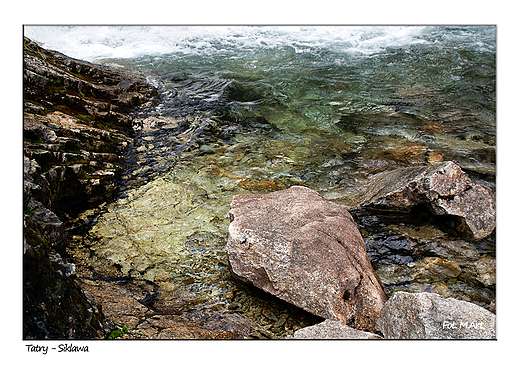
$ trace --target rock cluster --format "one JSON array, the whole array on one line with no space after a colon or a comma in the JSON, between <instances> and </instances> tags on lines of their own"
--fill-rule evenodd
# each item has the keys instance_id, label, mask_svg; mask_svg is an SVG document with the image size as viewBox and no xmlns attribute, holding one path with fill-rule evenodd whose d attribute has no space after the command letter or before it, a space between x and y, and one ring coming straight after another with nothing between
<instances>
[{"instance_id":1,"label":"rock cluster","mask_svg":"<svg viewBox=\"0 0 520 365\"><path fill-rule=\"evenodd\" d=\"M496 339L496 315L472 303L450 298L444 298L437 294L424 292L420 293L396 292L384 305L377 320L376 329L382 336L377 335L373 333L356 330L337 321L328 320L313 326L302 328L294 333L293 339L422 339Z\"/></svg>"},{"instance_id":2,"label":"rock cluster","mask_svg":"<svg viewBox=\"0 0 520 365\"><path fill-rule=\"evenodd\" d=\"M342 207L325 199L315 191L301 186L295 186L288 189L267 194L234 195L230 212L231 221L227 246L228 257L232 273L241 280L254 285L280 298L323 318L333 319L346 324L352 324L358 329L373 330L377 316L386 298L367 256L362 238L350 214Z\"/></svg>"},{"instance_id":3,"label":"rock cluster","mask_svg":"<svg viewBox=\"0 0 520 365\"><path fill-rule=\"evenodd\" d=\"M122 171L121 155L132 141L129 135L131 123L127 113L138 105L154 97L156 90L148 84L143 76L112 70L106 67L72 59L61 54L43 49L29 39L24 38L24 159L23 163L24 183L23 207L24 211L24 338L90 338L103 336L106 330L99 306L93 301L89 300L76 281L74 265L66 262L65 253L67 243L64 226L76 212L87 204L109 197L114 190L117 177Z\"/></svg>"},{"instance_id":4,"label":"rock cluster","mask_svg":"<svg viewBox=\"0 0 520 365\"><path fill-rule=\"evenodd\" d=\"M127 114L137 106L149 100L157 95L157 90L147 82L146 78L142 75L70 58L60 53L43 49L27 38L24 38L24 111L46 113L50 111L59 110L78 117L93 126L122 128L131 129L131 121Z\"/></svg>"},{"instance_id":5,"label":"rock cluster","mask_svg":"<svg viewBox=\"0 0 520 365\"><path fill-rule=\"evenodd\" d=\"M233 126L222 132L210 117L179 118L175 115L143 115L140 124L134 124L128 113L143 103L153 104L158 92L143 76L69 58L59 53L45 50L24 37L24 195L23 199L24 219L24 338L52 339L105 337L114 328L110 321L128 323L133 329L118 328L128 338L251 338L250 326L240 317L158 315L147 306L143 298L131 297L136 291L125 290L123 286L75 278L76 267L66 259L66 226L78 211L111 195L123 170L122 154L135 142L131 172L122 176L137 183L160 171L149 162L161 159L160 169L168 169L177 154L197 149L199 154L215 154L211 143L218 133L234 133ZM263 195L237 195L232 199L227 249L232 275L325 319L323 323L297 331L293 338L354 339L381 338L371 332L379 331L384 338L495 338L495 315L473 304L428 293L412 294L398 291L388 301L369 259L374 257L381 263L400 266L379 267L377 272L386 285L427 284L432 280L447 281L466 275L480 286L495 286L494 258L480 254L477 248L438 238L437 242L422 242L401 226L395 229L399 234L385 233L380 240L364 241L349 212L343 207L328 201L315 191L299 186L280 191L285 185L273 180L241 179L238 184L243 188L275 192ZM430 154L431 166L403 168L375 175L368 183L350 194L345 205L358 211L409 212L426 207L429 212L477 240L490 236L495 230L495 192L486 185L470 179L457 164ZM230 100L252 100L257 97L239 85L232 85L225 90ZM412 159L425 153L424 147L406 143L397 148ZM412 257L419 251L435 254L446 250L454 251L453 260L425 255L415 263ZM203 172L235 179L239 178L212 164ZM409 164L395 155L396 166ZM472 263L457 260L458 256L473 259ZM170 99L174 106L181 102L173 95ZM286 318L279 318L275 325L282 326ZM111 314L105 318L100 305Z\"/></svg>"},{"instance_id":6,"label":"rock cluster","mask_svg":"<svg viewBox=\"0 0 520 365\"><path fill-rule=\"evenodd\" d=\"M358 330L379 331L385 338L422 339L495 339L495 315L482 307L460 300L444 298L438 294L397 292L387 301L378 277L372 268L360 232L347 210L325 199L315 191L301 186L294 186L288 189L266 194L235 195L231 204L229 233L227 245L228 259L232 273L238 280L248 283L327 320L320 324L297 331L293 338L345 339L376 338L380 337ZM473 211L463 210L463 215L476 237L494 228L494 205L490 206L492 218L472 224L478 218L471 213L486 211L486 205L494 198L489 190L465 177L454 163L448 163L432 171L427 168L417 180L415 170L409 183L399 193L393 188L373 194L366 205L392 205L407 208L410 201L428 203L439 212L442 206L454 214L446 200L447 194L462 195L460 201L473 207ZM427 283L433 278L438 281L449 281L461 275L462 269L457 263L438 257L425 257L421 260L405 265L384 267L377 271L386 284ZM405 243L394 245L401 252L411 252L413 248ZM494 285L494 277L482 276L483 285ZM470 267L478 271L483 264L481 258ZM479 191L480 201L473 195L472 189ZM414 230L413 234L420 235L421 231ZM467 187L462 189L460 180Z\"/></svg>"},{"instance_id":7,"label":"rock cluster","mask_svg":"<svg viewBox=\"0 0 520 365\"><path fill-rule=\"evenodd\" d=\"M26 113L24 117L24 191L26 199L32 198L41 202L46 206L52 206L55 211L62 216L80 204L91 203L107 198L115 188L117 177L122 171L121 153L131 142L130 138L117 131L109 131L85 125L75 117L58 111L43 115Z\"/></svg>"},{"instance_id":8,"label":"rock cluster","mask_svg":"<svg viewBox=\"0 0 520 365\"><path fill-rule=\"evenodd\" d=\"M366 185L357 188L348 198L347 206L383 211L389 211L410 212L415 207L424 206L428 208L433 215L451 218L451 223L458 232L468 233L475 238L479 239L489 236L495 230L496 222L495 194L492 189L477 181L470 179L456 163L449 161L427 166L403 168L374 175Z\"/></svg>"},{"instance_id":9,"label":"rock cluster","mask_svg":"<svg viewBox=\"0 0 520 365\"><path fill-rule=\"evenodd\" d=\"M142 75L116 71L107 67L69 58L59 53L46 50L24 37L24 161L25 171L24 181L25 205L31 196L62 216L77 204L104 199L112 193L116 179L122 169L121 154L133 140L129 137L132 127L128 112L138 105L153 98L157 92Z\"/></svg>"}]
</instances>

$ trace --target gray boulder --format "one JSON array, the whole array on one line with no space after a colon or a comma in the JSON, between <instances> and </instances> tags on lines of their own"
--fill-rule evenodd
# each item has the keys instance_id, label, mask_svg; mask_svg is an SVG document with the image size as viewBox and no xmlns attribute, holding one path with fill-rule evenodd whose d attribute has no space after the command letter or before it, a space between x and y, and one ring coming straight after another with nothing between
<instances>
[{"instance_id":1,"label":"gray boulder","mask_svg":"<svg viewBox=\"0 0 520 365\"><path fill-rule=\"evenodd\" d=\"M347 210L336 204L328 201L315 191L301 186L295 186L288 189L267 194L251 194L234 196L231 204L229 234L227 245L227 253L232 274L238 279L261 289L318 316L354 326L359 329L373 330L376 319L385 301L386 297L368 258L362 236Z\"/></svg>"},{"instance_id":2,"label":"gray boulder","mask_svg":"<svg viewBox=\"0 0 520 365\"><path fill-rule=\"evenodd\" d=\"M381 339L381 337L373 333L357 330L339 322L331 320L325 320L324 322L297 330L294 334L294 336L288 338L295 339L362 339L360 340L369 339Z\"/></svg>"},{"instance_id":3,"label":"gray boulder","mask_svg":"<svg viewBox=\"0 0 520 365\"><path fill-rule=\"evenodd\" d=\"M496 315L483 308L471 303L450 298L444 298L438 294L428 293L417 293L397 292L386 302L377 321L376 329L382 333L385 339L496 339Z\"/></svg>"}]
</instances>

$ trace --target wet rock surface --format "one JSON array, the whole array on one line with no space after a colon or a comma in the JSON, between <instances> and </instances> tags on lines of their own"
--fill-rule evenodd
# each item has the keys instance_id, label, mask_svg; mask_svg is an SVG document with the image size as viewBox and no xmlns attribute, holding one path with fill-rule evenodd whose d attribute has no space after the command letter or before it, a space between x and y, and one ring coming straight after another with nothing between
<instances>
[{"instance_id":1,"label":"wet rock surface","mask_svg":"<svg viewBox=\"0 0 520 365\"><path fill-rule=\"evenodd\" d=\"M122 155L132 142L132 123L128 113L136 107L147 102L152 103L158 91L147 82L144 76L70 58L57 52L46 50L24 37L24 167L24 204L28 203L28 197L33 197L58 214L62 219L66 219L78 212L78 207L104 200L114 192L117 179L123 169Z\"/></svg>"},{"instance_id":2,"label":"wet rock surface","mask_svg":"<svg viewBox=\"0 0 520 365\"><path fill-rule=\"evenodd\" d=\"M107 319L111 321L111 333L114 338L127 339L235 339L254 338L249 323L245 318L238 316L224 318L217 316L185 316L159 313L149 307L146 299L149 294L148 288L150 284L142 281L129 279L116 282L110 282L98 280L81 279L81 286L100 304L107 315Z\"/></svg>"},{"instance_id":3,"label":"wet rock surface","mask_svg":"<svg viewBox=\"0 0 520 365\"><path fill-rule=\"evenodd\" d=\"M24 338L71 338L202 339L266 338L259 331L253 331L247 319L235 314L223 316L218 314L181 316L163 312L164 307L154 302L158 295L158 285L146 279L136 280L122 278L119 267L100 262L99 269L81 265L92 253L92 242L76 250L78 240L84 242L84 233L115 192L124 193L133 184L139 185L171 166L158 160L158 150L151 151L150 145L158 138L162 155L174 161L179 153L198 146L203 136L213 133L211 122L204 118L200 120L173 117L160 120L151 112L158 93L142 75L114 70L107 67L72 59L56 52L44 50L28 39L24 39L24 297ZM140 119L129 115L137 105L147 106L147 114ZM150 277L159 281L163 270ZM184 117L192 109L183 108ZM174 99L173 104L186 104ZM155 167L159 162L162 170ZM172 140L166 144L164 138ZM76 265L69 262L72 257Z\"/></svg>"},{"instance_id":4,"label":"wet rock surface","mask_svg":"<svg viewBox=\"0 0 520 365\"><path fill-rule=\"evenodd\" d=\"M376 328L383 333L384 339L496 339L496 320L494 314L474 304L450 298L446 299L437 294L429 293L413 293L397 292L385 304L377 321Z\"/></svg>"},{"instance_id":5,"label":"wet rock surface","mask_svg":"<svg viewBox=\"0 0 520 365\"><path fill-rule=\"evenodd\" d=\"M383 339L381 337L373 333L356 330L342 323L331 320L325 320L324 322L311 326L303 328L295 332L294 336L289 338L301 340L305 339L316 340L335 340L333 339L349 340Z\"/></svg>"},{"instance_id":6,"label":"wet rock surface","mask_svg":"<svg viewBox=\"0 0 520 365\"><path fill-rule=\"evenodd\" d=\"M142 338L285 338L302 328L323 320L254 287L240 285L230 278L225 249L229 223L228 210L233 195L271 192L303 184L319 192L328 199L343 204L345 187L357 187L373 174L409 166L432 168L465 153L463 167L482 174L489 182L482 185L494 188L494 141L475 142L474 136L446 136L447 124L414 118L423 135L411 136L399 124L406 114L384 119L386 130L402 133L403 139L390 135L370 136L360 132L372 122L364 119L365 127L344 136L321 130L306 131L305 135L287 134L278 129L291 121L286 112L272 114L269 121L252 112L241 115L231 108L226 110L223 104L236 100L251 100L247 90L229 86L222 104L204 101L204 96L188 99L182 92L184 85L192 85L191 74L157 74L160 82L158 100L143 103L144 107L130 114L126 112L155 93L143 76L116 78L117 71L94 64L92 72L83 61L68 61L61 55L55 56L28 41L28 63L44 69L24 75L28 88L24 95L24 187L25 239L24 262L30 259L27 269L56 279L56 283L75 282L79 302L87 303L75 322L65 318L58 332L34 330L41 337ZM495 311L495 248L494 233L484 238L475 238L467 224L452 218L450 224L431 213L433 201L390 211L385 207L354 209L346 203L365 241L366 251L387 295L400 291L431 292L477 304ZM42 285L52 289L26 305L38 309L38 314L25 312L50 324L46 309L67 302L54 281L45 279ZM40 258L49 257L48 271L41 269ZM66 64L75 67L72 76L65 76ZM92 323L80 335L79 323ZM75 329L62 335L71 322ZM50 90L50 95L43 95L39 88ZM115 193L118 200L104 202ZM86 86L95 79L98 86ZM458 153L449 152L454 145Z\"/></svg>"},{"instance_id":7,"label":"wet rock surface","mask_svg":"<svg viewBox=\"0 0 520 365\"><path fill-rule=\"evenodd\" d=\"M228 258L232 272L238 279L256 286L278 297L319 316L350 324L359 329L373 329L378 314L386 298L368 259L362 238L349 213L338 205L328 201L311 189L296 186L289 189L267 194L235 195L231 204L229 234L227 245Z\"/></svg>"},{"instance_id":8,"label":"wet rock surface","mask_svg":"<svg viewBox=\"0 0 520 365\"><path fill-rule=\"evenodd\" d=\"M68 234L72 217L87 206L110 197L115 188L117 177L122 171L121 153L132 141L128 135L129 119L125 114L134 107L152 98L156 91L139 75L115 72L107 68L69 58L59 53L45 50L24 37L24 119L23 130L24 166L23 206L24 212L24 244L23 267L24 313L23 336L27 339L60 339L103 338L108 330L101 309L76 281L76 266L67 258Z\"/></svg>"},{"instance_id":9,"label":"wet rock surface","mask_svg":"<svg viewBox=\"0 0 520 365\"><path fill-rule=\"evenodd\" d=\"M390 265L382 267L376 271L383 283L391 285L396 285L408 283L442 282L456 278L460 275L462 271L459 265L448 260L437 257L427 257L416 262L405 265L390 266Z\"/></svg>"},{"instance_id":10,"label":"wet rock surface","mask_svg":"<svg viewBox=\"0 0 520 365\"><path fill-rule=\"evenodd\" d=\"M471 178L452 162L446 162L423 167L401 169L376 175L351 196L347 204L360 204L350 210L364 237L369 257L388 295L399 291L436 293L443 296L474 303L492 311L495 307L495 270L493 265L495 253L495 202L493 185ZM345 203L348 199L338 199L338 203ZM476 195L465 195L474 190ZM487 192L481 194L481 188Z\"/></svg>"},{"instance_id":11,"label":"wet rock surface","mask_svg":"<svg viewBox=\"0 0 520 365\"><path fill-rule=\"evenodd\" d=\"M80 205L94 204L111 196L116 187L117 179L123 169L121 155L122 151L131 143L131 139L122 133L114 130L105 130L84 125L82 121L72 116L58 111L43 115L24 113L24 157L25 165L29 166L24 186L25 197L33 197L47 206L51 206L64 219L73 215ZM52 136L52 140L47 139L48 135Z\"/></svg>"},{"instance_id":12,"label":"wet rock surface","mask_svg":"<svg viewBox=\"0 0 520 365\"><path fill-rule=\"evenodd\" d=\"M496 224L495 194L492 189L480 182L470 179L456 163L448 161L428 166L399 169L375 175L369 179L368 183L352 193L347 204L352 207L359 206L366 209L382 211L394 211L409 212L415 207L424 205L436 216L448 217L449 223L459 232L467 232L477 239L485 238L494 232Z\"/></svg>"},{"instance_id":13,"label":"wet rock surface","mask_svg":"<svg viewBox=\"0 0 520 365\"><path fill-rule=\"evenodd\" d=\"M201 133L196 140L189 137L206 119L189 116L179 117L167 117L155 115L145 117L138 131L130 163L123 173L116 200L80 215L79 220L93 223L92 227L81 234L75 233L68 253L77 264L78 275L90 278L102 277L111 280L127 276L144 279L156 283L157 290L150 294L149 306L152 310L166 315L190 312L206 313L217 312L224 319L234 314L249 318L254 338L282 338L300 328L316 323L317 319L311 314L253 288L238 287L229 274L225 250L228 226L229 204L234 193L247 193L244 187L256 192L268 192L280 183L280 179L258 179L248 174L252 157L261 160L250 150L256 147L245 143L214 142L214 135ZM228 125L222 122L215 127L218 133L227 133ZM161 148L172 146L167 153L162 153ZM166 161L176 168L164 168ZM184 150L178 153L173 150L180 146ZM253 174L259 173L251 167Z\"/></svg>"},{"instance_id":14,"label":"wet rock surface","mask_svg":"<svg viewBox=\"0 0 520 365\"><path fill-rule=\"evenodd\" d=\"M493 235L482 240L468 240L444 231L426 216L411 214L419 219L415 220L409 214L389 217L384 215L376 216L354 216L364 238L369 258L388 296L397 291L418 292L433 292L443 296L471 302L494 312L495 286L495 240Z\"/></svg>"},{"instance_id":15,"label":"wet rock surface","mask_svg":"<svg viewBox=\"0 0 520 365\"><path fill-rule=\"evenodd\" d=\"M65 261L57 251L65 245L63 223L49 210L43 207L41 203L32 205L33 213L24 216L23 269L23 288L24 292L23 309L23 333L24 339L85 339L103 337L108 329L104 322L104 316L99 305L85 294L75 279L75 266Z\"/></svg>"},{"instance_id":16,"label":"wet rock surface","mask_svg":"<svg viewBox=\"0 0 520 365\"><path fill-rule=\"evenodd\" d=\"M127 114L137 106L142 104L157 96L157 90L149 84L143 75L75 59L66 56L58 52L43 49L27 38L24 38L24 110L28 112L35 112L43 114L58 110L83 119L86 123L96 127L106 127L110 125L119 129L131 129L130 119Z\"/></svg>"}]
</instances>

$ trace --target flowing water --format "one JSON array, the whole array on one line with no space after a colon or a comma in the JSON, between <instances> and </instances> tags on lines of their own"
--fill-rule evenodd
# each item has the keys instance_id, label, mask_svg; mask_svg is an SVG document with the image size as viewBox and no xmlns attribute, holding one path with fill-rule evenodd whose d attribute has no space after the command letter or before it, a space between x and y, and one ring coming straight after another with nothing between
<instances>
[{"instance_id":1,"label":"flowing water","mask_svg":"<svg viewBox=\"0 0 520 365\"><path fill-rule=\"evenodd\" d=\"M375 173L413 165L425 165L442 159L455 161L472 176L494 187L496 136L495 105L495 28L490 26L282 27L187 27L145 26L35 27L25 27L25 35L46 47L80 59L140 71L161 91L161 102L137 112L134 117L141 122L117 200L103 206L72 255L89 272L108 278L131 277L153 283L154 289L149 302L154 309L168 313L218 312L238 313L275 336L289 333L316 320L292 307L252 289L237 285L229 275L225 252L229 204L234 194L268 192L302 184L333 200ZM374 266L387 290L431 291L488 306L494 299L495 252L493 239L465 242L428 223L381 222L374 217L358 221Z\"/></svg>"}]
</instances>

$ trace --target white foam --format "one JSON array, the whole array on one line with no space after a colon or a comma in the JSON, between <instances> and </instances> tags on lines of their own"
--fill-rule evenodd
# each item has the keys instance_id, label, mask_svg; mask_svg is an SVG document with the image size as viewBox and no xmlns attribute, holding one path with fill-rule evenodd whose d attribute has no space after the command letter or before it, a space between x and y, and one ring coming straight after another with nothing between
<instances>
[{"instance_id":1,"label":"white foam","mask_svg":"<svg viewBox=\"0 0 520 365\"><path fill-rule=\"evenodd\" d=\"M91 26L26 26L23 33L33 40L41 43L44 47L64 53L71 57L92 61L107 58L131 58L146 55L164 54L172 50L164 42L160 42L160 38L154 37L153 29L146 27Z\"/></svg>"},{"instance_id":2,"label":"white foam","mask_svg":"<svg viewBox=\"0 0 520 365\"><path fill-rule=\"evenodd\" d=\"M421 36L424 27L399 27L395 26L379 27L366 26L362 27L351 26L347 27L333 26L304 27L296 26L234 26L230 27L220 26L25 26L24 31L25 35L47 48L56 50L73 57L91 61L112 58L133 58L148 55L152 56L178 52L185 54L198 54L205 55L241 49L252 50L260 48L293 47L296 52L304 52L317 47L333 48L335 51L354 52L365 54L377 53L389 46L402 46L419 42L426 42Z\"/></svg>"}]
</instances>

